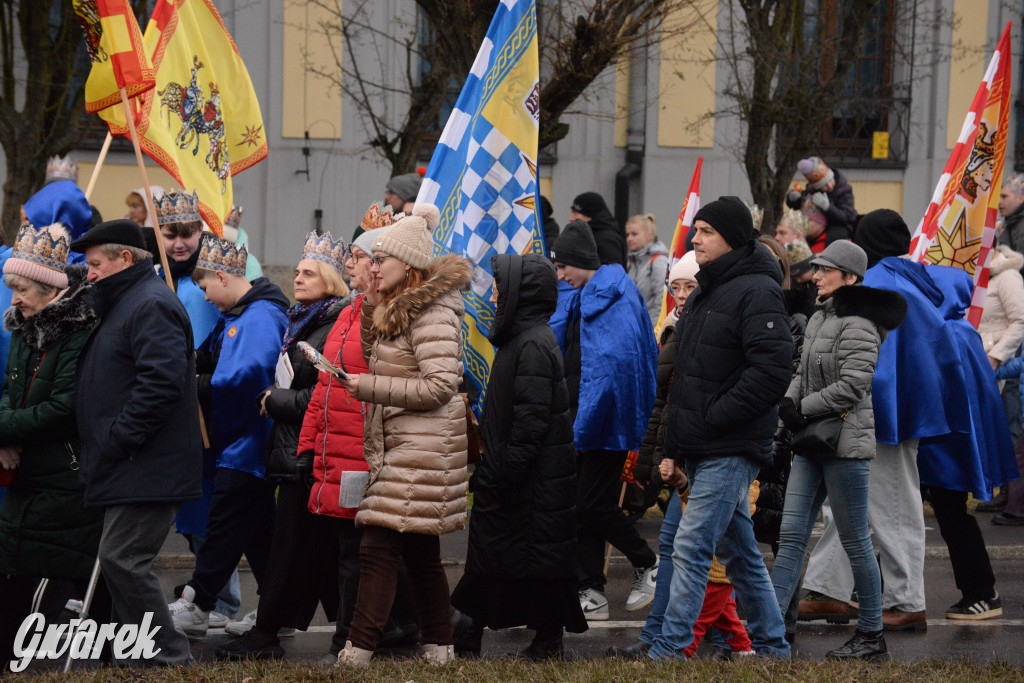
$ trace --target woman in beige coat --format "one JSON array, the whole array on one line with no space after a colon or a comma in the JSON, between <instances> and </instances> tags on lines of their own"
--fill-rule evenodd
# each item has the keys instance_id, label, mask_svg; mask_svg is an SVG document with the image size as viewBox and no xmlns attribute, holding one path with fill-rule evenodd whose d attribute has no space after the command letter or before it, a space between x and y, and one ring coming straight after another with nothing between
<instances>
[{"instance_id":1,"label":"woman in beige coat","mask_svg":"<svg viewBox=\"0 0 1024 683\"><path fill-rule=\"evenodd\" d=\"M983 312L978 329L987 355L994 369L1014 356L1024 339L1024 280L1019 272L1024 263L1024 256L1004 245L998 247L992 252L989 280Z\"/></svg>"},{"instance_id":2,"label":"woman in beige coat","mask_svg":"<svg viewBox=\"0 0 1024 683\"><path fill-rule=\"evenodd\" d=\"M369 292L363 305L361 338L369 369L368 374L354 375L344 383L350 394L365 406L364 455L371 470L355 523L363 528L359 592L346 646L339 654L340 665L367 666L385 626L396 591L399 558L404 559L414 589L425 659L439 664L453 658L448 582L441 564L439 536L465 526L467 503L467 447L465 407L457 392L463 372L461 321L465 310L460 290L469 285L471 270L468 260L454 255L433 259L431 233L440 216L433 205L422 205L410 216L399 220L374 241L371 274L377 278L377 290Z\"/></svg>"}]
</instances>

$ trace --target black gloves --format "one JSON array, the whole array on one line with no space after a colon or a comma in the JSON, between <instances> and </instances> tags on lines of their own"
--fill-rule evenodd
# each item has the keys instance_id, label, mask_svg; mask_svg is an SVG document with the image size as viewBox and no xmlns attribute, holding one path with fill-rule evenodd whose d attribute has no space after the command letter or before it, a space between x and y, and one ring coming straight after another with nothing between
<instances>
[{"instance_id":1,"label":"black gloves","mask_svg":"<svg viewBox=\"0 0 1024 683\"><path fill-rule=\"evenodd\" d=\"M796 406L792 399L787 397L782 400L779 407L779 417L788 430L795 432L806 425L807 421Z\"/></svg>"},{"instance_id":2,"label":"black gloves","mask_svg":"<svg viewBox=\"0 0 1024 683\"><path fill-rule=\"evenodd\" d=\"M315 482L313 475L314 452L310 450L299 454L296 469L297 476L299 482L305 485L308 490L311 490Z\"/></svg>"}]
</instances>

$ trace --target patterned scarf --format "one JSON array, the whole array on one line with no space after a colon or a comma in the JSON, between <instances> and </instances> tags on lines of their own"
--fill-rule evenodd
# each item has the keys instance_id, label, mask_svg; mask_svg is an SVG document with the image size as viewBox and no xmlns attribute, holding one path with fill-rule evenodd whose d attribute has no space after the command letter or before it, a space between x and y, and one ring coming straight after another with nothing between
<instances>
[{"instance_id":1,"label":"patterned scarf","mask_svg":"<svg viewBox=\"0 0 1024 683\"><path fill-rule=\"evenodd\" d=\"M288 326L283 339L282 352L286 352L298 341L303 337L305 329L309 324L319 320L333 305L339 301L339 297L328 297L319 301L309 304L296 303L287 312Z\"/></svg>"}]
</instances>

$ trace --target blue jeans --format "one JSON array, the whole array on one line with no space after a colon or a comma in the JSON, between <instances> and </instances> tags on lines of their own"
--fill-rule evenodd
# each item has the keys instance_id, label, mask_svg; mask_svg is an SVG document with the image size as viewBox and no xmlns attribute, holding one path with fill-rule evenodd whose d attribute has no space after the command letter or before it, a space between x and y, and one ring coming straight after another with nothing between
<instances>
[{"instance_id":1,"label":"blue jeans","mask_svg":"<svg viewBox=\"0 0 1024 683\"><path fill-rule=\"evenodd\" d=\"M882 629L881 579L871 540L867 513L870 469L870 460L831 458L812 459L797 455L794 459L788 484L780 533L780 546L772 577L779 605L785 609L798 589L807 545L822 502L828 496L841 543L850 561L859 602L858 631L878 631Z\"/></svg>"},{"instance_id":2,"label":"blue jeans","mask_svg":"<svg viewBox=\"0 0 1024 683\"><path fill-rule=\"evenodd\" d=\"M659 551L660 561L654 596L648 618L639 639L651 646L655 638L661 634L665 611L669 601L670 587L673 575L672 555L674 541L682 514L682 503L678 495L673 490L670 494L659 536Z\"/></svg>"},{"instance_id":3,"label":"blue jeans","mask_svg":"<svg viewBox=\"0 0 1024 683\"><path fill-rule=\"evenodd\" d=\"M687 473L691 484L689 501L674 539L673 568L669 600L662 623L661 634L655 637L649 655L652 659L685 658L684 651L693 641L693 628L702 608L712 559L715 554L726 568L737 598L748 619L748 628L754 649L763 656L788 657L791 649L785 638L785 625L754 535L749 504L749 489L760 468L745 457L714 457L687 464Z\"/></svg>"}]
</instances>

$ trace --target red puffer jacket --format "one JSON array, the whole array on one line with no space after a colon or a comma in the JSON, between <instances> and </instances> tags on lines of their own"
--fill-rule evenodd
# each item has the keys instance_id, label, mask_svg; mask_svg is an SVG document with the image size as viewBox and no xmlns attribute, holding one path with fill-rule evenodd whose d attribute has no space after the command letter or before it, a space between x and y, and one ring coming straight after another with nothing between
<instances>
[{"instance_id":1,"label":"red puffer jacket","mask_svg":"<svg viewBox=\"0 0 1024 683\"><path fill-rule=\"evenodd\" d=\"M341 476L343 471L367 471L369 468L363 456L363 407L361 402L355 399L335 380L326 373L321 373L305 414L299 438L297 453L314 450L314 483L307 508L311 513L354 519L359 508L342 508L339 504ZM323 354L333 365L342 366L351 375L369 372L363 356L360 341L360 316L363 300L360 294L350 306L341 311L327 338Z\"/></svg>"}]
</instances>

